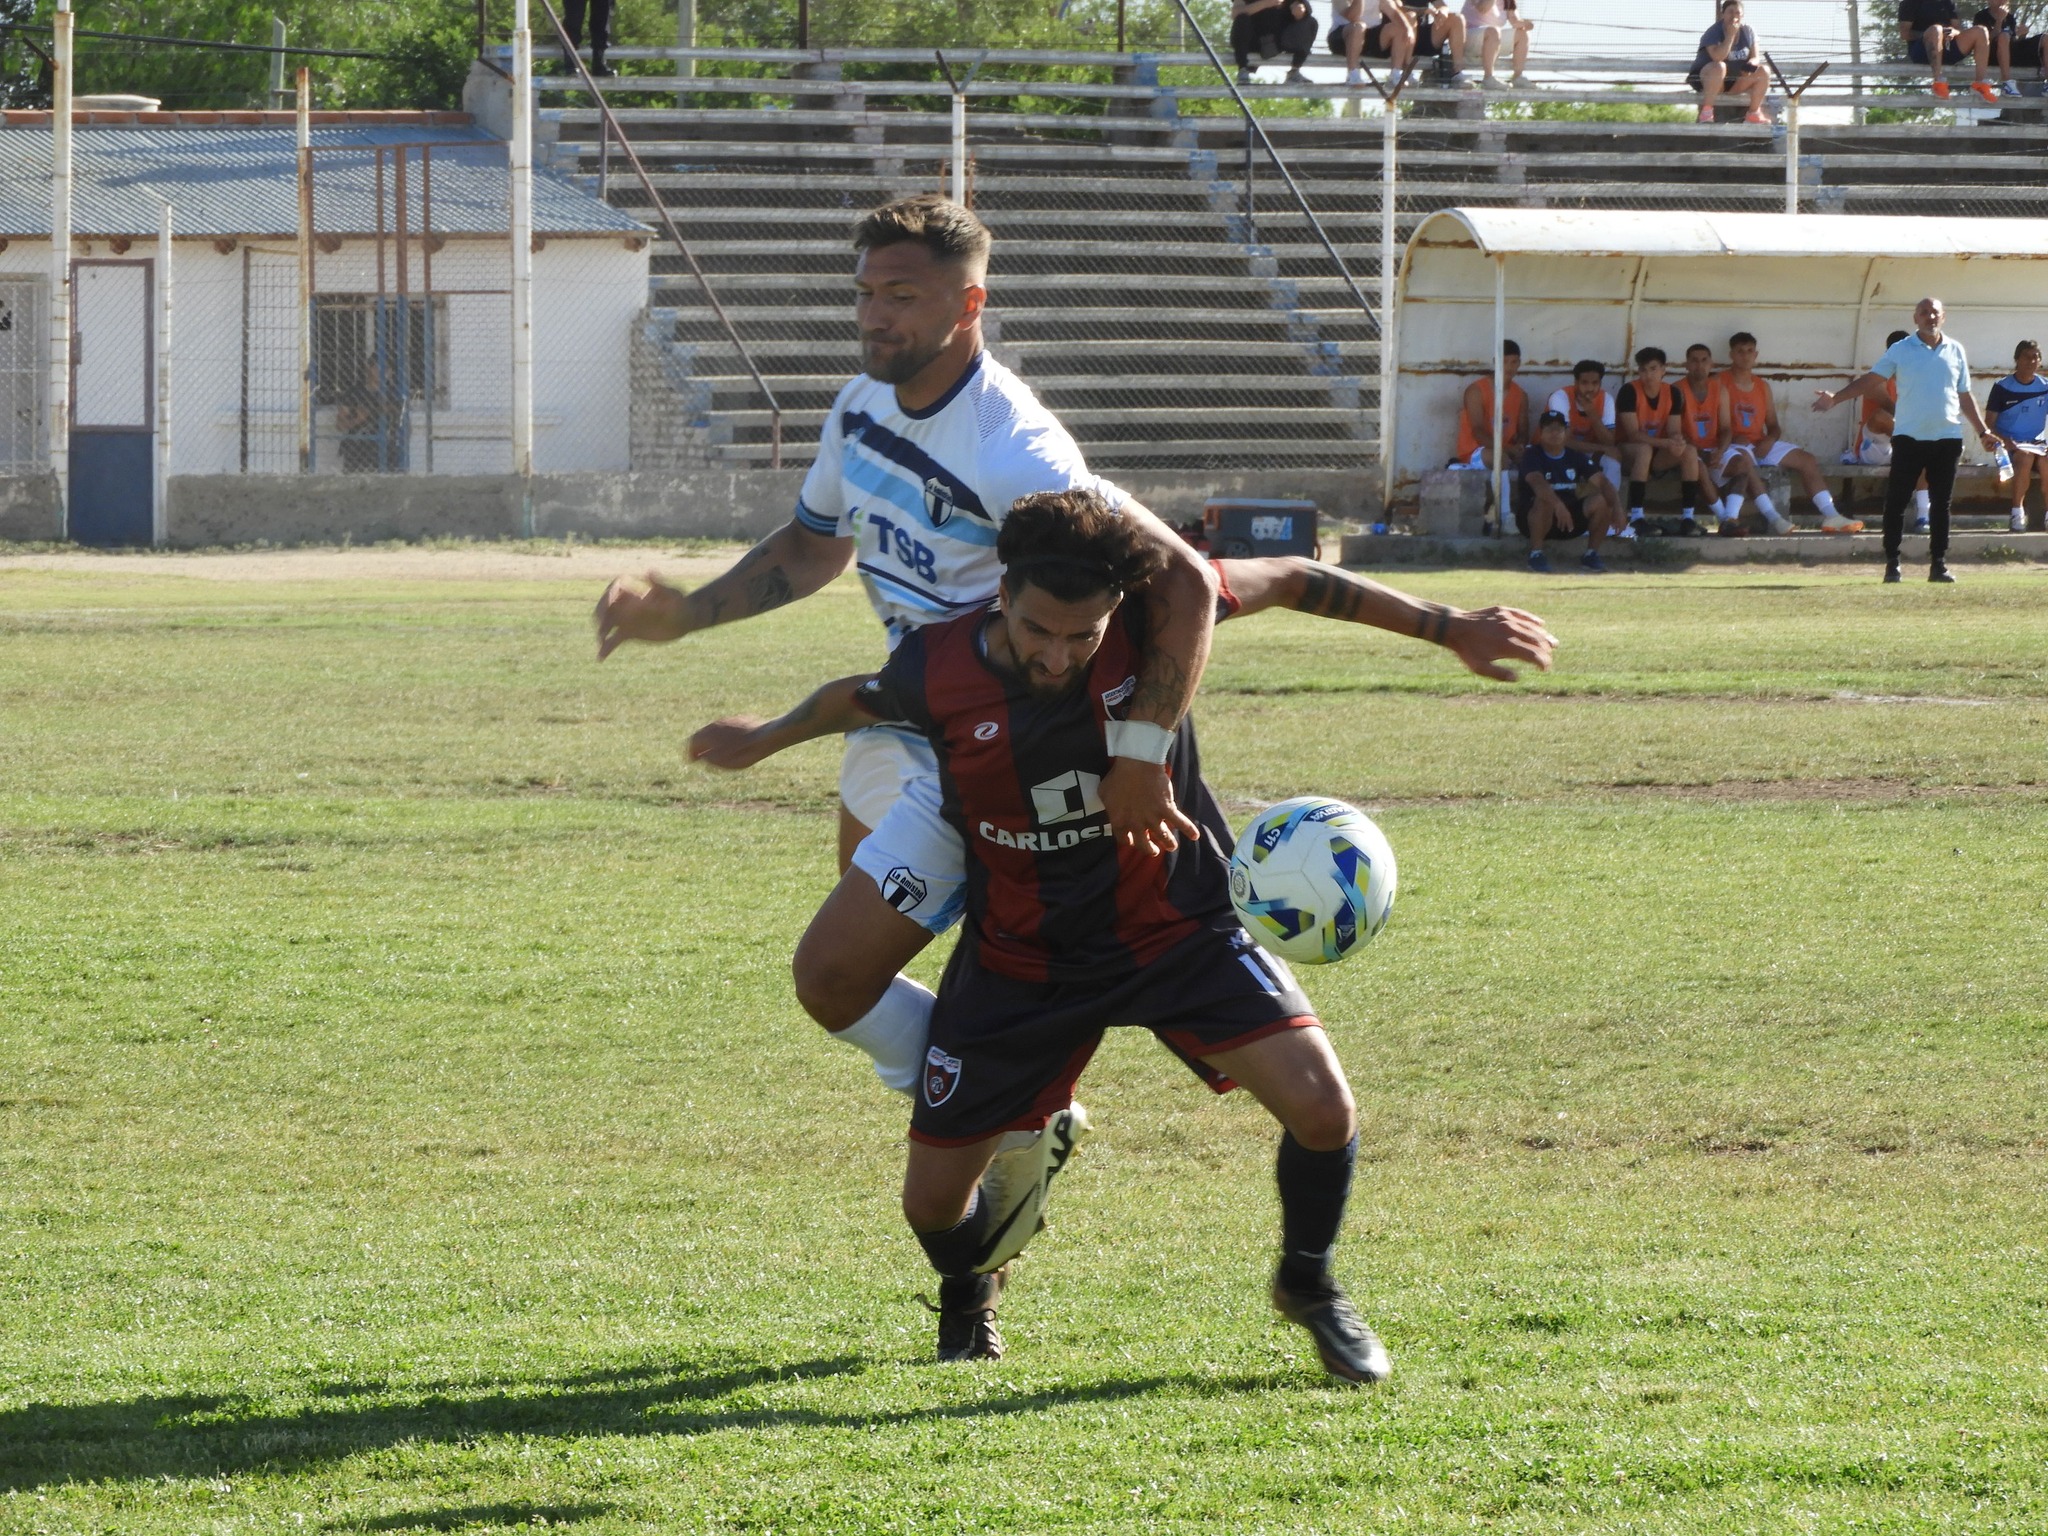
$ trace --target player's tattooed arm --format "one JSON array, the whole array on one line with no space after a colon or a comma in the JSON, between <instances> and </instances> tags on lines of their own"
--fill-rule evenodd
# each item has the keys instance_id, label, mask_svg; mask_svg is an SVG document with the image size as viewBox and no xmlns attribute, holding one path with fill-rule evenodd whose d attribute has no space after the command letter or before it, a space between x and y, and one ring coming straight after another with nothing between
<instances>
[{"instance_id":1,"label":"player's tattooed arm","mask_svg":"<svg viewBox=\"0 0 2048 1536\"><path fill-rule=\"evenodd\" d=\"M1131 723L1158 728L1161 737L1175 729L1187 712L1207 662L1214 623L1218 583L1208 564L1170 528L1132 499L1124 502L1121 514L1140 523L1166 555L1166 566L1143 586L1148 631L1126 715ZM1113 835L1121 844L1154 853L1173 851L1183 838L1198 839L1201 831L1175 803L1169 774L1160 761L1116 754L1098 790Z\"/></svg>"},{"instance_id":2,"label":"player's tattooed arm","mask_svg":"<svg viewBox=\"0 0 2048 1536\"><path fill-rule=\"evenodd\" d=\"M1444 646L1474 673L1500 681L1515 681L1514 662L1549 670L1556 641L1539 618L1524 611L1499 606L1468 611L1422 600L1354 573L1301 557L1217 561L1217 567L1237 603L1240 616L1278 607L1330 619L1370 626Z\"/></svg>"},{"instance_id":3,"label":"player's tattooed arm","mask_svg":"<svg viewBox=\"0 0 2048 1536\"><path fill-rule=\"evenodd\" d=\"M878 716L859 696L876 678L872 673L840 678L824 685L784 715L766 722L755 717L728 717L703 726L691 736L686 753L689 760L728 770L745 769L786 748L821 736L838 734L876 723Z\"/></svg>"},{"instance_id":4,"label":"player's tattooed arm","mask_svg":"<svg viewBox=\"0 0 2048 1536\"><path fill-rule=\"evenodd\" d=\"M845 569L852 557L852 540L816 534L793 520L755 545L724 573L690 593L664 582L651 570L642 578L621 577L610 584L597 606L598 656L601 661L628 640L656 643L676 640L696 631L766 613L819 590Z\"/></svg>"}]
</instances>

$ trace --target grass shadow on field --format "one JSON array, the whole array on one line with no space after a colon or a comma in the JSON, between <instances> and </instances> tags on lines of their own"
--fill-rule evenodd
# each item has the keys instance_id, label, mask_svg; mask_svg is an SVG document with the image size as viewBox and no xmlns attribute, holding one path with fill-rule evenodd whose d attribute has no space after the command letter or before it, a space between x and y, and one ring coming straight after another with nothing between
<instances>
[{"instance_id":1,"label":"grass shadow on field","mask_svg":"<svg viewBox=\"0 0 2048 1536\"><path fill-rule=\"evenodd\" d=\"M315 1402L283 1409L247 1396L191 1394L148 1396L86 1404L32 1404L0 1413L0 1492L90 1481L220 1477L262 1469L284 1471L408 1443L465 1443L496 1434L580 1438L618 1435L691 1437L727 1431L778 1428L865 1429L899 1423L1031 1413L1074 1403L1115 1401L1178 1389L1211 1396L1273 1389L1293 1381L1286 1373L1221 1377L1183 1373L1108 1378L1067 1386L869 1412L777 1404L763 1399L778 1387L858 1374L871 1366L863 1356L844 1355L793 1362L715 1367L639 1367L534 1380L439 1383L399 1390L403 1397L343 1404L333 1400L334 1386L318 1388ZM344 1392L376 1394L387 1390L380 1384L340 1384ZM947 1371L948 1384L962 1382L962 1372Z\"/></svg>"},{"instance_id":2,"label":"grass shadow on field","mask_svg":"<svg viewBox=\"0 0 2048 1536\"><path fill-rule=\"evenodd\" d=\"M370 1532L445 1531L514 1526L565 1526L608 1515L616 1507L608 1504L550 1505L500 1503L403 1512L380 1517L332 1522L327 1530Z\"/></svg>"}]
</instances>

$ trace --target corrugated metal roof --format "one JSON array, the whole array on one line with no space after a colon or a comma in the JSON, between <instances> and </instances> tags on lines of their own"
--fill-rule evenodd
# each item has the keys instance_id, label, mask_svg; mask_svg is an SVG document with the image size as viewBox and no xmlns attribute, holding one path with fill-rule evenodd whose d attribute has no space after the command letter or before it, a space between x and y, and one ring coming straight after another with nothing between
<instances>
[{"instance_id":1,"label":"corrugated metal roof","mask_svg":"<svg viewBox=\"0 0 2048 1536\"><path fill-rule=\"evenodd\" d=\"M1475 244L1487 254L1803 257L1807 256L1972 257L2037 260L2048 258L2048 220L1858 215L1821 215L1616 211L1457 207L1434 214L1416 232L1413 244Z\"/></svg>"},{"instance_id":2,"label":"corrugated metal roof","mask_svg":"<svg viewBox=\"0 0 2048 1536\"><path fill-rule=\"evenodd\" d=\"M180 236L293 236L298 215L295 135L289 127L79 127L74 134L73 224L78 237L154 235L162 204L171 203ZM376 231L376 150L386 150L384 207L387 226L395 219L395 145L431 145L432 229L447 234L503 232L508 227L506 145L478 129L410 125L313 128L316 230L352 236ZM46 236L50 228L51 135L47 127L0 128L0 236ZM533 221L536 234L649 233L646 225L611 207L559 173L536 167L533 178ZM421 154L408 151L408 223L417 232L423 225Z\"/></svg>"}]
</instances>

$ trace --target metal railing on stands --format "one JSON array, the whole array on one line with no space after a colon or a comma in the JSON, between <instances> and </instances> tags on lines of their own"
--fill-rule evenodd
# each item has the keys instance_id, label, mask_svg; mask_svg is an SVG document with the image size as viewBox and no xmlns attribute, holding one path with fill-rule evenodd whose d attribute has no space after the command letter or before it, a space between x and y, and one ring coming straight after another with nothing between
<instances>
[{"instance_id":1,"label":"metal railing on stands","mask_svg":"<svg viewBox=\"0 0 2048 1536\"><path fill-rule=\"evenodd\" d=\"M769 415L770 469L780 469L782 458L782 407L718 297L690 245L682 237L666 205L590 72L578 53L551 1L539 0L558 38L565 59L573 61L584 89L590 94L602 119L606 155L613 137L630 165L666 235L683 258L753 380Z\"/></svg>"}]
</instances>

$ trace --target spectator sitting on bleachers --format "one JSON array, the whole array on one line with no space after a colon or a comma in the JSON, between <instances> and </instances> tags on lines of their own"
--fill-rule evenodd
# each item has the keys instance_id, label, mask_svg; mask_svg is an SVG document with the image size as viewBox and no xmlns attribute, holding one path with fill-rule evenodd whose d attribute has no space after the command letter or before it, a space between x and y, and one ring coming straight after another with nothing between
<instances>
[{"instance_id":1,"label":"spectator sitting on bleachers","mask_svg":"<svg viewBox=\"0 0 2048 1536\"><path fill-rule=\"evenodd\" d=\"M1317 25L1309 0L1232 0L1230 41L1237 65L1237 83L1242 86L1254 83L1254 53L1263 61L1284 52L1290 56L1291 67L1283 83L1306 84L1303 67L1315 44Z\"/></svg>"},{"instance_id":2,"label":"spectator sitting on bleachers","mask_svg":"<svg viewBox=\"0 0 2048 1536\"><path fill-rule=\"evenodd\" d=\"M1524 73L1534 24L1521 16L1515 0L1464 0L1462 13L1469 35L1478 36L1483 72L1481 89L1504 89L1494 70L1504 37L1512 33L1510 49L1512 76L1507 85L1528 89L1529 84Z\"/></svg>"},{"instance_id":3,"label":"spectator sitting on bleachers","mask_svg":"<svg viewBox=\"0 0 2048 1536\"><path fill-rule=\"evenodd\" d=\"M2026 531L2026 494L2029 483L2048 460L2048 381L2038 374L2043 355L2038 342L2023 339L2015 348L2013 374L1991 386L1985 413L1992 428L2008 451L2013 466L2009 531L2017 534ZM2048 479L2042 479L2044 496L2048 496Z\"/></svg>"},{"instance_id":4,"label":"spectator sitting on bleachers","mask_svg":"<svg viewBox=\"0 0 2048 1536\"><path fill-rule=\"evenodd\" d=\"M1602 388L1606 368L1598 360L1584 359L1574 365L1572 386L1553 391L1546 404L1548 410L1565 416L1569 428L1567 446L1596 460L1617 494L1621 484L1621 466L1615 454L1615 406L1613 396ZM1632 532L1624 531L1623 537L1633 537Z\"/></svg>"},{"instance_id":5,"label":"spectator sitting on bleachers","mask_svg":"<svg viewBox=\"0 0 2048 1536\"><path fill-rule=\"evenodd\" d=\"M1729 338L1730 366L1720 377L1724 392L1724 415L1720 441L1722 450L1717 468L1725 469L1733 459L1745 455L1759 468L1781 466L1799 477L1803 490L1822 516L1821 529L1830 533L1860 533L1863 524L1839 514L1814 456L1799 446L1781 439L1779 420L1769 383L1753 372L1759 348L1755 336L1740 331ZM1795 531L1791 522L1777 511L1768 493L1755 496L1755 508L1773 533L1783 535Z\"/></svg>"},{"instance_id":6,"label":"spectator sitting on bleachers","mask_svg":"<svg viewBox=\"0 0 2048 1536\"><path fill-rule=\"evenodd\" d=\"M1697 121L1710 124L1715 121L1715 108L1722 94L1748 97L1747 123L1767 123L1763 106L1769 83L1754 31L1743 22L1743 0L1721 0L1716 22L1701 37L1699 51L1685 83L1702 94Z\"/></svg>"},{"instance_id":7,"label":"spectator sitting on bleachers","mask_svg":"<svg viewBox=\"0 0 2048 1536\"><path fill-rule=\"evenodd\" d=\"M1716 497L1708 507L1718 521L1717 532L1728 537L1741 535L1740 512L1746 497L1763 494L1763 484L1750 460L1738 458L1725 475L1717 476L1714 465L1725 406L1725 393L1718 376L1713 373L1711 350L1705 343L1694 343L1687 348L1685 373L1673 383L1683 434L1699 459L1709 494ZM1740 481L1737 491L1725 495L1725 487Z\"/></svg>"},{"instance_id":8,"label":"spectator sitting on bleachers","mask_svg":"<svg viewBox=\"0 0 2048 1536\"><path fill-rule=\"evenodd\" d=\"M1448 83L1458 88L1471 89L1464 75L1468 31L1464 15L1450 11L1440 0L1405 0L1415 31L1415 56L1419 69L1422 59L1447 57L1449 72Z\"/></svg>"},{"instance_id":9,"label":"spectator sitting on bleachers","mask_svg":"<svg viewBox=\"0 0 2048 1536\"><path fill-rule=\"evenodd\" d=\"M2000 76L1999 94L2014 98L2022 94L2011 78L2011 71L2014 66L2039 69L2042 62L2042 36L2025 34L2017 17L2007 0L1993 0L1992 4L1978 11L1973 18L1974 25L1985 30L1990 37Z\"/></svg>"},{"instance_id":10,"label":"spectator sitting on bleachers","mask_svg":"<svg viewBox=\"0 0 2048 1536\"><path fill-rule=\"evenodd\" d=\"M1898 17L1900 32L1907 44L1909 61L1931 67L1931 89L1936 98L1948 98L1951 90L1942 73L1943 65L1960 63L1966 54L1972 59L1975 75L1971 89L1988 103L1996 103L1999 95L1986 80L1991 35L1981 26L1962 27L1955 0L1899 0Z\"/></svg>"},{"instance_id":11,"label":"spectator sitting on bleachers","mask_svg":"<svg viewBox=\"0 0 2048 1536\"><path fill-rule=\"evenodd\" d=\"M1598 551L1606 536L1620 521L1619 505L1612 488L1591 457L1569 446L1570 424L1565 413L1547 409L1538 420L1538 441L1527 448L1522 456L1514 506L1518 527L1530 539L1529 567L1548 574L1552 568L1542 544L1549 539L1588 536L1588 548L1579 561L1582 568L1596 572L1606 570Z\"/></svg>"},{"instance_id":12,"label":"spectator sitting on bleachers","mask_svg":"<svg viewBox=\"0 0 2048 1536\"><path fill-rule=\"evenodd\" d=\"M1626 505L1629 531L1641 532L1648 481L1659 469L1677 469L1681 477L1682 513L1678 532L1683 536L1699 536L1701 531L1696 514L1700 502L1714 500L1700 457L1687 440L1677 408L1676 392L1664 383L1668 357L1662 349L1647 346L1636 353L1637 377L1623 385L1616 398L1617 437L1628 490Z\"/></svg>"},{"instance_id":13,"label":"spectator sitting on bleachers","mask_svg":"<svg viewBox=\"0 0 2048 1536\"><path fill-rule=\"evenodd\" d=\"M1393 0L1333 0L1333 24L1328 36L1328 51L1346 58L1348 86L1364 85L1363 56L1385 59L1392 70L1398 73L1407 70L1415 45L1415 30L1406 8Z\"/></svg>"},{"instance_id":14,"label":"spectator sitting on bleachers","mask_svg":"<svg viewBox=\"0 0 2048 1536\"><path fill-rule=\"evenodd\" d=\"M1451 463L1454 468L1487 468L1493 465L1494 379L1483 375L1464 389L1459 417L1456 456ZM1506 383L1503 393L1502 430L1505 464L1512 465L1519 461L1527 440L1528 400L1525 390L1514 381L1522 359L1518 342L1505 340L1502 349L1502 373ZM1512 472L1503 468L1500 479L1504 488L1512 485ZM1513 494L1504 494L1498 505L1503 508L1512 505Z\"/></svg>"}]
</instances>

